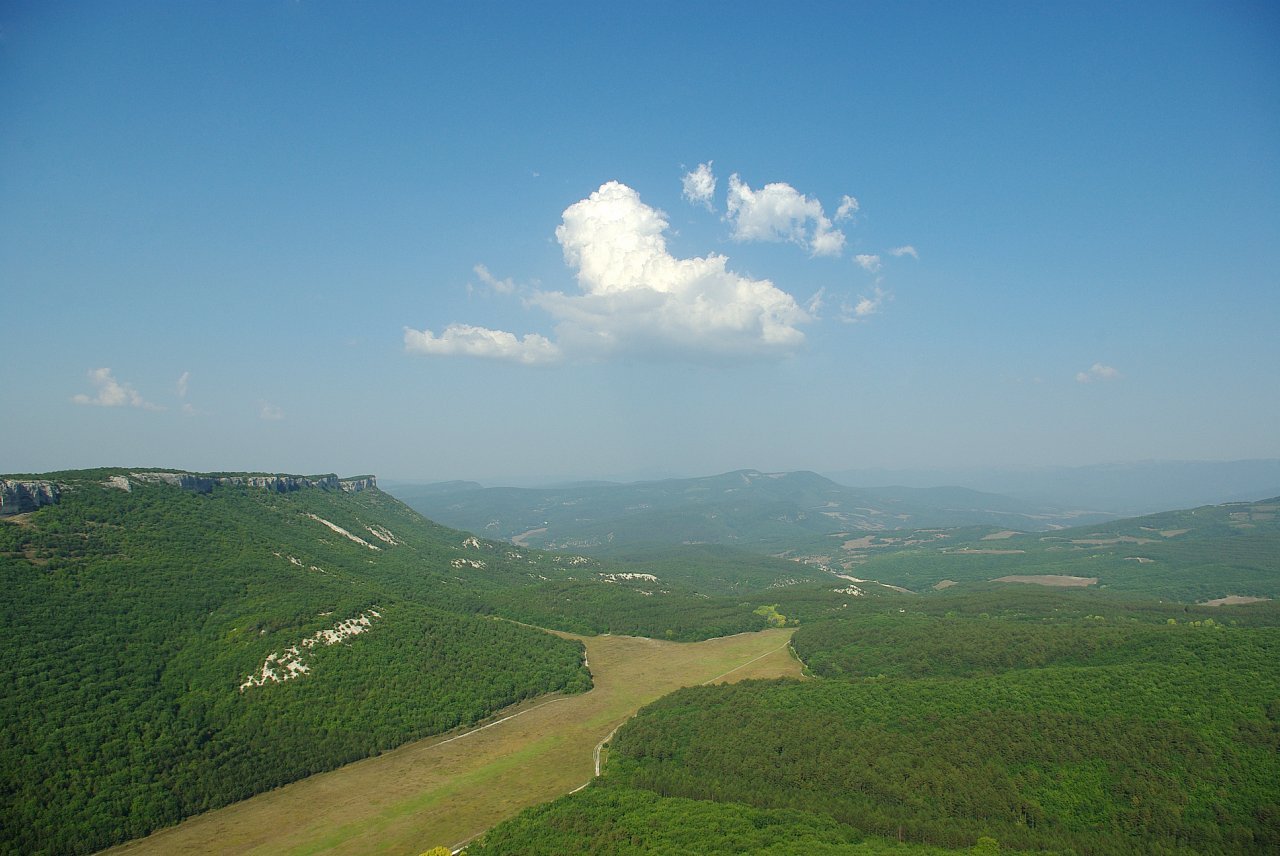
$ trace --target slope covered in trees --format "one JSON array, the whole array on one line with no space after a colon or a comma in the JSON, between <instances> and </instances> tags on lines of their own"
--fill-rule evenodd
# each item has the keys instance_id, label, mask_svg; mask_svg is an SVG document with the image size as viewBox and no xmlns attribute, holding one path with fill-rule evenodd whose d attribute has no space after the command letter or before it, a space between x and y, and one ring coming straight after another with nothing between
<instances>
[{"instance_id":1,"label":"slope covered in trees","mask_svg":"<svg viewBox=\"0 0 1280 856\"><path fill-rule=\"evenodd\" d=\"M831 564L842 566L850 573L922 592L940 584L968 586L1009 577L1072 576L1085 583L1130 598L1155 598L1199 603L1231 595L1268 598L1280 597L1280 578L1275 561L1280 554L1280 497L1261 501L1187 509L1043 533L1018 533L1008 530L977 529L966 532L892 533L855 533L829 541L821 551Z\"/></svg>"},{"instance_id":2,"label":"slope covered in trees","mask_svg":"<svg viewBox=\"0 0 1280 856\"><path fill-rule=\"evenodd\" d=\"M764 811L783 812L766 821L776 840L787 840L789 827L814 840L814 852L846 852L859 835L890 837L939 848L977 848L983 838L997 839L1004 848L1087 853L1253 853L1280 847L1280 614L1269 604L1240 608L1238 620L1219 610L1214 621L1170 604L1116 602L1090 594L996 595L987 612L976 612L978 597L935 595L925 611L860 602L840 619L800 626L793 645L820 677L816 680L755 682L683 689L645 708L615 735L598 790L609 796L577 794L493 831L477 853L516 853L525 842L542 845L595 819L622 841L604 853L660 852L657 841L715 842L707 827L733 829ZM662 833L643 818L662 814Z\"/></svg>"},{"instance_id":3,"label":"slope covered in trees","mask_svg":"<svg viewBox=\"0 0 1280 856\"><path fill-rule=\"evenodd\" d=\"M767 626L751 605L702 597L592 560L519 550L435 525L372 486L319 479L230 478L104 470L44 475L60 487L60 502L0 520L0 605L7 632L0 637L0 678L7 688L0 703L0 852L85 853L285 782L482 718L511 703L544 693L589 688L580 645L494 616L574 630L698 638Z\"/></svg>"}]
</instances>

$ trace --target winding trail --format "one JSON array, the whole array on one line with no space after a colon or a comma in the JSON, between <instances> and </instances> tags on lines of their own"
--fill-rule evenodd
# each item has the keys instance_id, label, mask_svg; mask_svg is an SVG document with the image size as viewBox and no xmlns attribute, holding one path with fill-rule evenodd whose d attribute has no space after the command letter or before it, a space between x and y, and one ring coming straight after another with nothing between
<instances>
[{"instance_id":1,"label":"winding trail","mask_svg":"<svg viewBox=\"0 0 1280 856\"><path fill-rule=\"evenodd\" d=\"M596 686L580 695L536 699L505 710L493 721L463 732L429 738L192 818L180 824L105 852L114 854L366 854L416 854L441 844L456 850L497 823L526 808L585 787L600 770L604 743L642 706L682 686L761 677L800 676L800 666L787 649L793 630L782 628L691 643L678 643L635 637L558 635L583 641Z\"/></svg>"}]
</instances>

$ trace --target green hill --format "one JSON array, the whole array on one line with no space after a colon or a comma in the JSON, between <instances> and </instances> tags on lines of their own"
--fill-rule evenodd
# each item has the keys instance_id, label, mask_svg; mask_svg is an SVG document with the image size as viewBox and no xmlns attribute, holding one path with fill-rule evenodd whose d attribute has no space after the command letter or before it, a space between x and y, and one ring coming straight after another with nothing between
<instances>
[{"instance_id":1,"label":"green hill","mask_svg":"<svg viewBox=\"0 0 1280 856\"><path fill-rule=\"evenodd\" d=\"M771 473L743 470L709 477L620 484L591 484L542 489L480 488L466 483L398 487L396 493L408 504L433 519L491 537L544 547L605 553L618 547L712 543L771 553L804 550L835 532L988 524L1030 530L1112 517L1104 514L1088 515L960 488L850 488L810 472Z\"/></svg>"},{"instance_id":2,"label":"green hill","mask_svg":"<svg viewBox=\"0 0 1280 856\"><path fill-rule=\"evenodd\" d=\"M975 612L982 599L963 594L916 600L927 612L909 610L910 600L857 604L841 619L800 626L792 644L820 678L807 681L763 681L682 689L648 706L618 731L609 749L604 776L591 788L529 812L493 830L469 854L571 852L573 834L592 842L592 852L619 854L675 852L868 853L1048 851L1062 853L1258 853L1280 849L1280 613L1272 603L1247 607L1227 625L1177 606L1121 601L1087 592L991 592L986 613Z\"/></svg>"},{"instance_id":3,"label":"green hill","mask_svg":"<svg viewBox=\"0 0 1280 856\"><path fill-rule=\"evenodd\" d=\"M1256 502L1207 506L1042 533L995 532L985 529L946 533L867 533L856 538L830 539L824 555L853 574L919 591L942 585L972 585L1010 578L1005 582L1093 586L1131 597L1142 596L1189 602L1204 602L1226 597L1273 598L1280 596L1280 497Z\"/></svg>"},{"instance_id":4,"label":"green hill","mask_svg":"<svg viewBox=\"0 0 1280 856\"><path fill-rule=\"evenodd\" d=\"M85 853L294 779L482 718L509 704L546 692L579 692L591 685L578 644L489 615L571 630L701 638L768 626L751 604L712 598L596 560L513 548L433 524L377 488L373 479L106 469L0 479L0 582L4 589L0 676L7 688L0 703L0 852Z\"/></svg>"}]
</instances>

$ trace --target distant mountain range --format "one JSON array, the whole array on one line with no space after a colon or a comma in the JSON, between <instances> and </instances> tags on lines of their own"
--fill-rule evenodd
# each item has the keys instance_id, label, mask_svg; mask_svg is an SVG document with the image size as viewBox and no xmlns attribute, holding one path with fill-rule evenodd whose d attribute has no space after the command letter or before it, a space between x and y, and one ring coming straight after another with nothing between
<instances>
[{"instance_id":1,"label":"distant mountain range","mask_svg":"<svg viewBox=\"0 0 1280 856\"><path fill-rule=\"evenodd\" d=\"M1024 500L957 487L914 487L850 488L812 472L765 473L755 470L741 470L714 476L623 484L587 483L549 488L482 487L472 481L391 487L391 492L412 508L440 523L525 546L605 552L634 545L675 544L719 544L766 552L802 549L809 539L823 539L833 533L985 525L1036 531L1112 519L1113 515Z\"/></svg>"},{"instance_id":2,"label":"distant mountain range","mask_svg":"<svg viewBox=\"0 0 1280 856\"><path fill-rule=\"evenodd\" d=\"M1230 502L1252 501L1280 494L1280 458L1226 461L1145 461L1074 467L1018 468L916 469L858 468L825 474L844 485L900 485L922 487L943 484L960 484L1036 503L1101 510L1127 516Z\"/></svg>"}]
</instances>

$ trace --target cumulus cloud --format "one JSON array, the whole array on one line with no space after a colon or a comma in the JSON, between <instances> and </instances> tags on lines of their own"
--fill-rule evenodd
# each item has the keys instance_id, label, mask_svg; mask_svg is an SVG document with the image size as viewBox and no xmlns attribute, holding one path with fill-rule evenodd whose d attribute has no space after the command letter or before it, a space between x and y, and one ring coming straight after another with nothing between
<instances>
[{"instance_id":1,"label":"cumulus cloud","mask_svg":"<svg viewBox=\"0 0 1280 856\"><path fill-rule=\"evenodd\" d=\"M793 298L767 280L749 278L729 270L724 255L678 259L668 251L664 235L669 226L665 213L644 203L634 189L613 180L566 209L556 233L567 265L575 270L580 294L536 290L525 296L525 305L545 310L555 321L555 342L537 333L518 338L514 333L455 323L440 333L405 328L406 352L433 355L465 355L507 360L525 364L549 363L570 357L597 358L620 353L706 355L780 354L796 349L805 339L798 326L812 319Z\"/></svg>"},{"instance_id":2,"label":"cumulus cloud","mask_svg":"<svg viewBox=\"0 0 1280 856\"><path fill-rule=\"evenodd\" d=\"M859 254L854 257L857 264L870 273L875 273L880 270L882 264L880 255L870 254Z\"/></svg>"},{"instance_id":3,"label":"cumulus cloud","mask_svg":"<svg viewBox=\"0 0 1280 856\"><path fill-rule=\"evenodd\" d=\"M519 339L512 333L464 324L451 324L438 337L428 330L420 331L406 328L404 332L405 347L408 352L430 355L462 355L512 361L528 365L556 362L562 357L559 347L540 334L529 334Z\"/></svg>"},{"instance_id":4,"label":"cumulus cloud","mask_svg":"<svg viewBox=\"0 0 1280 856\"><path fill-rule=\"evenodd\" d=\"M1113 367L1105 365L1101 363L1095 363L1086 371L1081 371L1076 374L1076 380L1080 383L1091 383L1097 381L1108 381L1120 378L1120 372Z\"/></svg>"},{"instance_id":5,"label":"cumulus cloud","mask_svg":"<svg viewBox=\"0 0 1280 856\"><path fill-rule=\"evenodd\" d=\"M716 180L712 171L712 161L699 164L696 169L684 175L682 179L682 194L685 199L692 204L699 204L712 211L712 201L716 186Z\"/></svg>"},{"instance_id":6,"label":"cumulus cloud","mask_svg":"<svg viewBox=\"0 0 1280 856\"><path fill-rule=\"evenodd\" d=\"M280 421L285 418L285 414L282 408L276 405L266 401L259 401L259 418L265 421Z\"/></svg>"},{"instance_id":7,"label":"cumulus cloud","mask_svg":"<svg viewBox=\"0 0 1280 856\"><path fill-rule=\"evenodd\" d=\"M96 391L94 395L78 394L72 397L72 401L77 404L107 407L120 407L127 406L156 411L165 409L147 401L129 384L117 381L113 376L110 368L91 369L87 374Z\"/></svg>"},{"instance_id":8,"label":"cumulus cloud","mask_svg":"<svg viewBox=\"0 0 1280 856\"><path fill-rule=\"evenodd\" d=\"M478 264L474 266L473 270L480 282L494 291L503 294L508 294L513 293L516 289L515 283L510 277L500 280L493 276L484 264Z\"/></svg>"},{"instance_id":9,"label":"cumulus cloud","mask_svg":"<svg viewBox=\"0 0 1280 856\"><path fill-rule=\"evenodd\" d=\"M858 200L850 195L844 195L838 208L835 218L837 222L851 218L860 208Z\"/></svg>"},{"instance_id":10,"label":"cumulus cloud","mask_svg":"<svg viewBox=\"0 0 1280 856\"><path fill-rule=\"evenodd\" d=\"M732 226L732 237L739 241L788 241L807 248L813 256L828 255L839 256L843 250L846 236L826 216L819 201L803 195L787 183L771 183L755 191L735 174L729 178L726 218Z\"/></svg>"},{"instance_id":11,"label":"cumulus cloud","mask_svg":"<svg viewBox=\"0 0 1280 856\"><path fill-rule=\"evenodd\" d=\"M918 253L915 247L910 245L905 245L888 250L890 254L896 257L901 257L907 255L917 259L919 258Z\"/></svg>"},{"instance_id":12,"label":"cumulus cloud","mask_svg":"<svg viewBox=\"0 0 1280 856\"><path fill-rule=\"evenodd\" d=\"M787 350L798 346L805 336L796 326L810 319L792 297L766 280L751 279L728 270L726 257L716 254L683 260L668 253L664 236L668 226L664 213L643 203L635 190L618 182L610 182L566 210L556 232L567 264L576 269L582 295L543 294L536 301L563 322L556 328L561 337L588 348L612 350L659 344L685 350L721 353L737 353Z\"/></svg>"}]
</instances>

